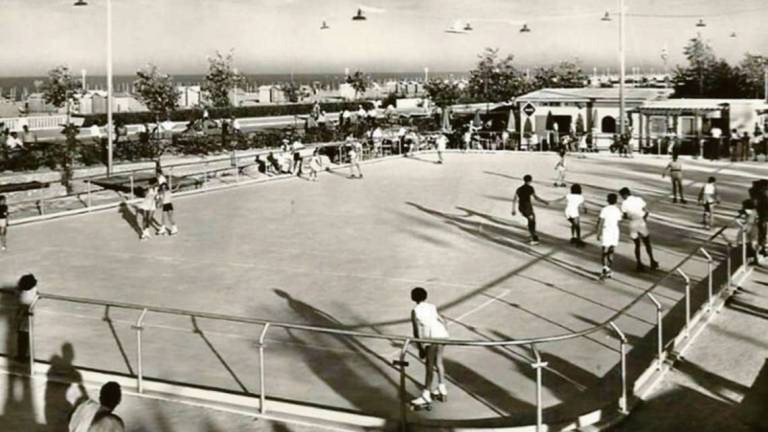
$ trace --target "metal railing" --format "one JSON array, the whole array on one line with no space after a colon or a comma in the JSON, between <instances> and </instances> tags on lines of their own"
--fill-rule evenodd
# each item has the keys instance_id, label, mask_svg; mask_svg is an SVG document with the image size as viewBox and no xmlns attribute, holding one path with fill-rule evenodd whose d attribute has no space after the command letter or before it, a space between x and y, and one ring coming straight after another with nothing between
<instances>
[{"instance_id":1,"label":"metal railing","mask_svg":"<svg viewBox=\"0 0 768 432\"><path fill-rule=\"evenodd\" d=\"M42 293L29 309L29 371L35 371L35 328L34 311L41 302L61 302L137 311L139 314L132 328L136 331L137 368L135 376L138 393L144 392L144 374L142 333L146 331L144 320L148 312L201 319L261 326L258 341L259 411L265 414L267 393L266 378L266 337L271 329L298 330L314 333L355 338L390 341L401 346L397 359L392 362L400 377L399 392L401 421L403 425L408 424L406 382L406 373L408 348L415 343L439 344L448 346L503 347L519 346L528 348L533 355L529 365L536 370L536 431L543 431L542 369L548 367L539 350L541 345L554 343L588 336L604 329L614 334L619 340L620 387L618 401L619 411L626 413L628 409L627 354L627 336L617 324L618 319L628 313L631 308L647 298L651 301L656 310L657 351L656 356L656 368L660 369L665 360L667 348L663 339L663 307L654 295L654 291L666 280L677 274L685 281L685 323L683 330L686 338L691 328L692 311L691 304L691 279L683 269L684 265L701 254L707 259L707 300L701 307L711 313L713 302L714 247L719 239L725 240L727 277L726 288L731 288L734 268L732 261L733 244L741 244L741 264L746 265L747 247L745 227L740 224L737 241L732 241L724 234L731 224L722 227L701 243L665 274L626 305L602 322L587 329L543 337L534 337L512 340L472 340L415 338L401 335L365 332L252 318L131 303L98 300Z\"/></svg>"}]
</instances>

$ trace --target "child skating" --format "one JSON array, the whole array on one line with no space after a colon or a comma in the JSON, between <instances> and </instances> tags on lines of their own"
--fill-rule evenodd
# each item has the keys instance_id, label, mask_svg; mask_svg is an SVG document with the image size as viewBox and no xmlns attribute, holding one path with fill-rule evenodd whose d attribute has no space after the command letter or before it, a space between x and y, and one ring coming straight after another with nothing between
<instances>
[{"instance_id":1,"label":"child skating","mask_svg":"<svg viewBox=\"0 0 768 432\"><path fill-rule=\"evenodd\" d=\"M0 195L0 250L5 251L7 248L7 236L8 224L9 212L8 207L6 203L6 199L4 195Z\"/></svg>"},{"instance_id":2,"label":"child skating","mask_svg":"<svg viewBox=\"0 0 768 432\"><path fill-rule=\"evenodd\" d=\"M530 234L529 245L539 245L539 239L536 232L536 220L532 202L532 198L545 205L549 205L549 202L537 196L534 189L531 185L532 181L532 175L525 175L523 179L525 183L517 189L513 199L512 210L511 212L512 216L516 216L516 207L527 220L528 224L528 230Z\"/></svg>"},{"instance_id":3,"label":"child skating","mask_svg":"<svg viewBox=\"0 0 768 432\"><path fill-rule=\"evenodd\" d=\"M159 199L162 204L162 225L158 231L158 235L174 235L178 233L178 229L174 217L174 207L172 201L172 193L167 183L163 183L159 189Z\"/></svg>"},{"instance_id":4,"label":"child skating","mask_svg":"<svg viewBox=\"0 0 768 432\"><path fill-rule=\"evenodd\" d=\"M614 249L619 245L620 234L619 223L623 217L622 212L617 205L618 198L616 194L610 193L607 197L607 201L608 205L603 208L600 213L597 229L597 238L601 245L602 249L601 261L602 269L600 279L604 280L612 277L613 273L612 269Z\"/></svg>"},{"instance_id":5,"label":"child skating","mask_svg":"<svg viewBox=\"0 0 768 432\"><path fill-rule=\"evenodd\" d=\"M570 243L580 247L586 246L581 237L580 214L583 211L586 215L587 211L585 204L585 200L582 194L582 187L578 184L573 184L570 189L570 192L563 198L566 202L565 215L570 224L571 236Z\"/></svg>"},{"instance_id":6,"label":"child skating","mask_svg":"<svg viewBox=\"0 0 768 432\"><path fill-rule=\"evenodd\" d=\"M440 134L436 141L437 149L437 153L438 159L437 164L444 164L443 154L447 148L448 138L444 134Z\"/></svg>"},{"instance_id":7,"label":"child skating","mask_svg":"<svg viewBox=\"0 0 768 432\"><path fill-rule=\"evenodd\" d=\"M145 193L145 197L139 205L139 209L142 216L142 233L140 239L145 240L149 239L150 235L149 231L154 222L154 216L157 206L157 195L158 191L157 186L157 179L154 178L149 180L149 185Z\"/></svg>"},{"instance_id":8,"label":"child skating","mask_svg":"<svg viewBox=\"0 0 768 432\"><path fill-rule=\"evenodd\" d=\"M424 409L431 410L433 399L443 402L447 401L447 389L445 385L445 369L443 361L443 351L445 346L443 344L417 343L420 358L425 361L425 383L421 396L410 401L411 409L416 411ZM444 319L442 318L434 305L426 302L428 295L424 288L416 287L411 290L411 298L416 304L411 313L411 319L414 337L424 339L445 339L449 338ZM433 389L434 376L437 372L437 387Z\"/></svg>"},{"instance_id":9,"label":"child skating","mask_svg":"<svg viewBox=\"0 0 768 432\"><path fill-rule=\"evenodd\" d=\"M630 222L629 226L630 236L634 242L637 267L637 271L645 271L645 267L642 262L641 253L641 243L645 245L645 248L650 261L650 266L651 270L656 270L660 266L654 258L649 230L646 222L649 215L646 202L641 198L637 196L633 196L629 188L624 187L618 192L622 199L621 211Z\"/></svg>"},{"instance_id":10,"label":"child skating","mask_svg":"<svg viewBox=\"0 0 768 432\"><path fill-rule=\"evenodd\" d=\"M318 174L322 169L322 163L321 158L319 153L320 147L316 147L314 150L310 160L309 167L310 168L309 179L311 181L318 181Z\"/></svg>"},{"instance_id":11,"label":"child skating","mask_svg":"<svg viewBox=\"0 0 768 432\"><path fill-rule=\"evenodd\" d=\"M701 188L698 199L698 203L704 207L703 216L703 227L708 230L712 228L713 214L715 205L720 203L715 177L709 177L708 182Z\"/></svg>"},{"instance_id":12,"label":"child skating","mask_svg":"<svg viewBox=\"0 0 768 432\"><path fill-rule=\"evenodd\" d=\"M350 139L349 142L350 148L349 152L350 162L350 173L349 178L351 179L356 178L355 171L357 171L358 175L357 177L361 179L363 178L363 174L361 170L360 163L360 159L362 155L362 146L359 141L354 139Z\"/></svg>"},{"instance_id":13,"label":"child skating","mask_svg":"<svg viewBox=\"0 0 768 432\"><path fill-rule=\"evenodd\" d=\"M562 148L559 153L560 158L555 166L555 170L557 174L556 180L554 184L555 187L566 187L565 179L566 175L566 160L565 162L566 151Z\"/></svg>"}]
</instances>

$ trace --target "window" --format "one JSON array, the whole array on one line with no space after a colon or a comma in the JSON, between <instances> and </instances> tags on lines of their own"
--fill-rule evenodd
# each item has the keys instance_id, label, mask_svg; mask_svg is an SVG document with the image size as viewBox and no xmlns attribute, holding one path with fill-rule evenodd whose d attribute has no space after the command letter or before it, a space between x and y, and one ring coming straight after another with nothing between
<instances>
[{"instance_id":1,"label":"window","mask_svg":"<svg viewBox=\"0 0 768 432\"><path fill-rule=\"evenodd\" d=\"M613 117L609 116L607 116L602 119L601 124L601 132L606 133L615 133L616 131L616 121Z\"/></svg>"}]
</instances>

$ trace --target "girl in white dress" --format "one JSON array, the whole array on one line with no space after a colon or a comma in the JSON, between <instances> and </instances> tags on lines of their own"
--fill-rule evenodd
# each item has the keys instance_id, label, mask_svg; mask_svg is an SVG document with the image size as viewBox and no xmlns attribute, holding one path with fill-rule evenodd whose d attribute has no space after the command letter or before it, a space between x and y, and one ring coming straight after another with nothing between
<instances>
[{"instance_id":1,"label":"girl in white dress","mask_svg":"<svg viewBox=\"0 0 768 432\"><path fill-rule=\"evenodd\" d=\"M431 405L433 398L442 401L447 401L447 390L445 384L445 370L443 360L444 344L417 343L420 357L425 360L425 369L426 373L424 389L421 396L411 401L411 405L416 409ZM416 304L411 313L411 319L415 338L430 339L445 339L449 338L444 319L439 314L436 307L432 304L426 302L428 292L423 288L417 287L411 290L411 298ZM437 374L438 385L436 390L432 390L433 374L436 370Z\"/></svg>"},{"instance_id":2,"label":"girl in white dress","mask_svg":"<svg viewBox=\"0 0 768 432\"><path fill-rule=\"evenodd\" d=\"M157 206L157 198L158 194L157 179L154 178L149 180L149 185L145 193L145 196L143 200L139 205L139 209L142 215L143 228L141 236L141 240L145 240L150 238L149 230L153 224L154 216Z\"/></svg>"},{"instance_id":3,"label":"girl in white dress","mask_svg":"<svg viewBox=\"0 0 768 432\"><path fill-rule=\"evenodd\" d=\"M314 149L310 162L309 166L310 168L310 172L309 177L310 181L318 181L318 173L322 168L322 164L321 159L319 154L320 146Z\"/></svg>"},{"instance_id":4,"label":"girl in white dress","mask_svg":"<svg viewBox=\"0 0 768 432\"><path fill-rule=\"evenodd\" d=\"M580 219L580 214L582 210L586 215L587 212L581 186L578 184L573 184L570 189L570 193L565 196L566 203L565 216L571 225L571 236L570 243L579 246L584 246L585 244L581 238Z\"/></svg>"}]
</instances>

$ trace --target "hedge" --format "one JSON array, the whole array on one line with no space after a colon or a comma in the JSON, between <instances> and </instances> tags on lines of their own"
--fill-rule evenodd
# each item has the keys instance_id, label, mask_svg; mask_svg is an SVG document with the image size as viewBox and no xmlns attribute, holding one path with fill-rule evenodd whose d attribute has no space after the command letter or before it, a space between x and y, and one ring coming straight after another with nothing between
<instances>
[{"instance_id":1,"label":"hedge","mask_svg":"<svg viewBox=\"0 0 768 432\"><path fill-rule=\"evenodd\" d=\"M225 108L212 108L207 110L211 118L229 118L233 116L240 118L249 117L263 117L293 115L305 115L311 112L313 104L309 103L301 103L299 104L277 105L265 105ZM126 125L131 124L156 123L155 114L151 112L122 112L113 114L113 123ZM361 104L365 109L369 109L374 105L368 101L346 102L321 103L320 108L328 113L339 112L344 110L357 111ZM171 112L169 118L173 121L190 121L202 117L202 109L188 109ZM79 116L85 119L82 127L89 127L95 124L103 125L107 124L107 114L90 114Z\"/></svg>"}]
</instances>

